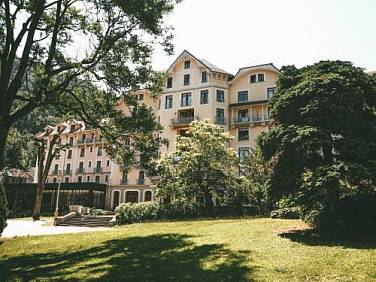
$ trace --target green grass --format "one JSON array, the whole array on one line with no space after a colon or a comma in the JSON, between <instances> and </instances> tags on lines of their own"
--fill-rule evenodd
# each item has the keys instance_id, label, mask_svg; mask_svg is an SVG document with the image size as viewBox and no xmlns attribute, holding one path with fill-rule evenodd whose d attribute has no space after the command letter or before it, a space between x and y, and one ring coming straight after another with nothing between
<instances>
[{"instance_id":1,"label":"green grass","mask_svg":"<svg viewBox=\"0 0 376 282\"><path fill-rule=\"evenodd\" d=\"M304 224L297 220L255 219L239 219L237 220L216 220L148 223L123 226L114 228L110 231L64 235L18 238L0 241L0 280L80 280L145 281L327 281L376 281L376 243L353 243L326 239L314 234L298 232L279 235L287 230L305 228Z\"/></svg>"}]
</instances>

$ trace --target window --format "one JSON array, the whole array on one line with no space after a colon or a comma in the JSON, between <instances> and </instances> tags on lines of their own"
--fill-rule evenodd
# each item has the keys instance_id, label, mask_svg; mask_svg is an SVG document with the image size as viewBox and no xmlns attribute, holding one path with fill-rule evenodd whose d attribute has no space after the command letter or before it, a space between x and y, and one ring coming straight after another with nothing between
<instances>
[{"instance_id":1,"label":"window","mask_svg":"<svg viewBox=\"0 0 376 282\"><path fill-rule=\"evenodd\" d=\"M171 77L170 76L167 80L167 88L172 88L173 78Z\"/></svg>"},{"instance_id":2,"label":"window","mask_svg":"<svg viewBox=\"0 0 376 282\"><path fill-rule=\"evenodd\" d=\"M91 168L92 164L91 160L90 162L89 160L88 167Z\"/></svg>"},{"instance_id":3,"label":"window","mask_svg":"<svg viewBox=\"0 0 376 282\"><path fill-rule=\"evenodd\" d=\"M66 165L66 171L69 172L71 171L71 165L72 164L68 163Z\"/></svg>"},{"instance_id":4,"label":"window","mask_svg":"<svg viewBox=\"0 0 376 282\"><path fill-rule=\"evenodd\" d=\"M73 143L73 137L70 137L69 142L69 143L72 147Z\"/></svg>"},{"instance_id":5,"label":"window","mask_svg":"<svg viewBox=\"0 0 376 282\"><path fill-rule=\"evenodd\" d=\"M136 203L138 202L138 191L126 191L126 197L125 201L127 202Z\"/></svg>"},{"instance_id":6,"label":"window","mask_svg":"<svg viewBox=\"0 0 376 282\"><path fill-rule=\"evenodd\" d=\"M108 167L110 165L110 161L108 160L107 159L106 166Z\"/></svg>"},{"instance_id":7,"label":"window","mask_svg":"<svg viewBox=\"0 0 376 282\"><path fill-rule=\"evenodd\" d=\"M181 106L184 107L191 106L192 102L192 98L191 93L182 93L181 100Z\"/></svg>"},{"instance_id":8,"label":"window","mask_svg":"<svg viewBox=\"0 0 376 282\"><path fill-rule=\"evenodd\" d=\"M138 182L139 185L143 185L144 183L145 178L144 173L143 171L139 171L139 175Z\"/></svg>"},{"instance_id":9,"label":"window","mask_svg":"<svg viewBox=\"0 0 376 282\"><path fill-rule=\"evenodd\" d=\"M173 96L171 95L167 95L165 98L165 109L171 109L173 106Z\"/></svg>"},{"instance_id":10,"label":"window","mask_svg":"<svg viewBox=\"0 0 376 282\"><path fill-rule=\"evenodd\" d=\"M251 75L250 78L250 83L256 83L257 81L257 75Z\"/></svg>"},{"instance_id":11,"label":"window","mask_svg":"<svg viewBox=\"0 0 376 282\"><path fill-rule=\"evenodd\" d=\"M216 123L223 124L224 124L224 109L218 108L216 110Z\"/></svg>"},{"instance_id":12,"label":"window","mask_svg":"<svg viewBox=\"0 0 376 282\"><path fill-rule=\"evenodd\" d=\"M208 104L209 102L209 91L207 90L202 90L200 93L200 104Z\"/></svg>"},{"instance_id":13,"label":"window","mask_svg":"<svg viewBox=\"0 0 376 282\"><path fill-rule=\"evenodd\" d=\"M245 158L249 155L250 148L248 147L240 147L238 150L239 155L239 159L242 161L246 159Z\"/></svg>"},{"instance_id":14,"label":"window","mask_svg":"<svg viewBox=\"0 0 376 282\"><path fill-rule=\"evenodd\" d=\"M216 90L216 101L219 102L224 102L225 98L224 97L224 91L222 90Z\"/></svg>"},{"instance_id":15,"label":"window","mask_svg":"<svg viewBox=\"0 0 376 282\"><path fill-rule=\"evenodd\" d=\"M105 175L105 182L107 183L109 179L109 176L107 175Z\"/></svg>"},{"instance_id":16,"label":"window","mask_svg":"<svg viewBox=\"0 0 376 282\"><path fill-rule=\"evenodd\" d=\"M128 181L128 175L126 171L123 171L122 175L121 184L123 185L127 185Z\"/></svg>"},{"instance_id":17,"label":"window","mask_svg":"<svg viewBox=\"0 0 376 282\"><path fill-rule=\"evenodd\" d=\"M90 182L90 176L87 176L87 182Z\"/></svg>"},{"instance_id":18,"label":"window","mask_svg":"<svg viewBox=\"0 0 376 282\"><path fill-rule=\"evenodd\" d=\"M145 191L144 201L151 201L152 199L152 192L150 191Z\"/></svg>"},{"instance_id":19,"label":"window","mask_svg":"<svg viewBox=\"0 0 376 282\"><path fill-rule=\"evenodd\" d=\"M144 100L144 94L140 94L138 97L139 102L140 101Z\"/></svg>"},{"instance_id":20,"label":"window","mask_svg":"<svg viewBox=\"0 0 376 282\"><path fill-rule=\"evenodd\" d=\"M82 181L82 176L78 176L78 183L81 183Z\"/></svg>"},{"instance_id":21,"label":"window","mask_svg":"<svg viewBox=\"0 0 376 282\"><path fill-rule=\"evenodd\" d=\"M65 183L69 183L69 177L65 177Z\"/></svg>"},{"instance_id":22,"label":"window","mask_svg":"<svg viewBox=\"0 0 376 282\"><path fill-rule=\"evenodd\" d=\"M184 64L184 69L189 69L190 67L190 61L188 60L189 61L185 61Z\"/></svg>"},{"instance_id":23,"label":"window","mask_svg":"<svg viewBox=\"0 0 376 282\"><path fill-rule=\"evenodd\" d=\"M93 152L93 146L90 147L90 152Z\"/></svg>"},{"instance_id":24,"label":"window","mask_svg":"<svg viewBox=\"0 0 376 282\"><path fill-rule=\"evenodd\" d=\"M208 75L207 71L203 71L202 74L202 81L200 82L204 83L207 83L208 81Z\"/></svg>"},{"instance_id":25,"label":"window","mask_svg":"<svg viewBox=\"0 0 376 282\"><path fill-rule=\"evenodd\" d=\"M57 178L55 176L53 179L53 183L57 183Z\"/></svg>"},{"instance_id":26,"label":"window","mask_svg":"<svg viewBox=\"0 0 376 282\"><path fill-rule=\"evenodd\" d=\"M102 150L103 151L101 146L99 146L97 152L97 156L102 156L102 152L103 154Z\"/></svg>"},{"instance_id":27,"label":"window","mask_svg":"<svg viewBox=\"0 0 376 282\"><path fill-rule=\"evenodd\" d=\"M124 144L126 148L129 148L131 144L130 142L130 138L128 137L126 137L124 141Z\"/></svg>"},{"instance_id":28,"label":"window","mask_svg":"<svg viewBox=\"0 0 376 282\"><path fill-rule=\"evenodd\" d=\"M98 183L100 182L100 176L96 175L98 176L95 176L95 182Z\"/></svg>"},{"instance_id":29,"label":"window","mask_svg":"<svg viewBox=\"0 0 376 282\"><path fill-rule=\"evenodd\" d=\"M265 80L265 75L263 74L258 74L258 82L264 82Z\"/></svg>"},{"instance_id":30,"label":"window","mask_svg":"<svg viewBox=\"0 0 376 282\"><path fill-rule=\"evenodd\" d=\"M271 88L267 88L267 98L269 99L274 96L275 88L273 87Z\"/></svg>"},{"instance_id":31,"label":"window","mask_svg":"<svg viewBox=\"0 0 376 282\"><path fill-rule=\"evenodd\" d=\"M239 128L238 131L238 141L242 141L249 140L249 132L248 128Z\"/></svg>"},{"instance_id":32,"label":"window","mask_svg":"<svg viewBox=\"0 0 376 282\"><path fill-rule=\"evenodd\" d=\"M75 131L75 125L71 125L71 132ZM71 138L72 138L72 137L71 136Z\"/></svg>"},{"instance_id":33,"label":"window","mask_svg":"<svg viewBox=\"0 0 376 282\"><path fill-rule=\"evenodd\" d=\"M101 161L97 161L95 169L95 173L100 173L102 169L101 166Z\"/></svg>"},{"instance_id":34,"label":"window","mask_svg":"<svg viewBox=\"0 0 376 282\"><path fill-rule=\"evenodd\" d=\"M249 121L248 110L246 109L244 110L239 110L238 113L238 118L239 122L245 122Z\"/></svg>"},{"instance_id":35,"label":"window","mask_svg":"<svg viewBox=\"0 0 376 282\"><path fill-rule=\"evenodd\" d=\"M184 86L188 86L190 83L190 76L191 75L187 74L185 75L184 76Z\"/></svg>"},{"instance_id":36,"label":"window","mask_svg":"<svg viewBox=\"0 0 376 282\"><path fill-rule=\"evenodd\" d=\"M83 162L79 162L78 173L83 173L84 167L84 163Z\"/></svg>"},{"instance_id":37,"label":"window","mask_svg":"<svg viewBox=\"0 0 376 282\"><path fill-rule=\"evenodd\" d=\"M70 159L72 158L72 150L70 150L69 149L67 158Z\"/></svg>"},{"instance_id":38,"label":"window","mask_svg":"<svg viewBox=\"0 0 376 282\"><path fill-rule=\"evenodd\" d=\"M56 164L54 166L54 174L57 174L58 172L58 166L60 165Z\"/></svg>"},{"instance_id":39,"label":"window","mask_svg":"<svg viewBox=\"0 0 376 282\"><path fill-rule=\"evenodd\" d=\"M238 102L244 102L248 101L248 91L239 91L238 94Z\"/></svg>"},{"instance_id":40,"label":"window","mask_svg":"<svg viewBox=\"0 0 376 282\"><path fill-rule=\"evenodd\" d=\"M85 148L81 148L80 153L80 157L84 157L85 153Z\"/></svg>"}]
</instances>

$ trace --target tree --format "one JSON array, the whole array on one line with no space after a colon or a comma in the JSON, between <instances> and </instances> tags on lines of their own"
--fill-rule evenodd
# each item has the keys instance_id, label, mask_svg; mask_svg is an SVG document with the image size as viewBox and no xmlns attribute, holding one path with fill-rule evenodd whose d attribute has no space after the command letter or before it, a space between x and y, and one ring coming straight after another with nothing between
<instances>
[{"instance_id":1,"label":"tree","mask_svg":"<svg viewBox=\"0 0 376 282\"><path fill-rule=\"evenodd\" d=\"M238 158L234 150L226 147L232 137L221 128L204 121L194 121L191 124L186 136L179 136L177 142L177 149L174 153L166 154L160 161L158 166L159 178L156 184L157 191L157 195L167 202L177 200L192 202L203 198L204 207L213 207L213 199L219 205L232 204L233 199L238 195L240 185L238 179Z\"/></svg>"},{"instance_id":2,"label":"tree","mask_svg":"<svg viewBox=\"0 0 376 282\"><path fill-rule=\"evenodd\" d=\"M272 203L268 194L268 187L270 182L271 172L271 166L270 162L265 161L259 148L258 147L255 149L251 149L250 153L241 164L242 169L244 172L245 177L247 181L244 182L246 193L248 196L248 202L253 206L257 207L259 213L264 215L270 212L272 205Z\"/></svg>"},{"instance_id":3,"label":"tree","mask_svg":"<svg viewBox=\"0 0 376 282\"><path fill-rule=\"evenodd\" d=\"M320 228L336 227L340 224L335 210L341 203L342 199L363 194L376 194L375 182L376 178L376 77L366 74L362 69L354 67L351 63L338 61L322 61L316 64L299 69L293 66L284 67L277 85L277 91L271 102L272 112L275 122L275 126L270 132L263 134L258 141L265 159L272 161L273 170L270 185L271 193L276 200L294 195L301 207L306 220L314 226Z\"/></svg>"},{"instance_id":4,"label":"tree","mask_svg":"<svg viewBox=\"0 0 376 282\"><path fill-rule=\"evenodd\" d=\"M50 169L51 165L53 159L57 156L63 151L69 149L70 145L69 143L61 143L61 134L66 128L62 126L59 131L59 127L53 129L49 136L51 136L50 140L43 137L45 136L38 136L35 140L35 146L37 149L37 169L38 173L37 178L37 188L35 200L33 210L32 217L34 221L40 219L40 214L44 188ZM78 131L78 128L74 130Z\"/></svg>"},{"instance_id":5,"label":"tree","mask_svg":"<svg viewBox=\"0 0 376 282\"><path fill-rule=\"evenodd\" d=\"M106 94L105 102L114 108L120 95L124 95L142 86L156 90L155 82L160 81L160 75L152 71L150 58L155 43L160 43L168 53L172 52L171 35L164 22L164 16L173 10L173 0L126 0L118 1L86 0L28 1L5 0L0 2L0 170L4 169L4 153L7 136L12 125L34 109L48 105L62 106L73 103L78 104L75 114L85 118L88 123L99 124L86 108L84 91L77 93L77 86L84 86L87 80L101 87Z\"/></svg>"}]
</instances>

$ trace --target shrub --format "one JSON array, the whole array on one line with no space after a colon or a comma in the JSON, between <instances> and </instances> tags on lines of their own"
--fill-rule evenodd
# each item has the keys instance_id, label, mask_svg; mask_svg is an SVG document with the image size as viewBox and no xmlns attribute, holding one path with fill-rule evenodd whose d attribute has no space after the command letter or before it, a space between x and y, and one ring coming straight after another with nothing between
<instances>
[{"instance_id":1,"label":"shrub","mask_svg":"<svg viewBox=\"0 0 376 282\"><path fill-rule=\"evenodd\" d=\"M7 225L6 223L8 212L7 205L7 201L5 192L5 188L1 183L0 185L0 236Z\"/></svg>"},{"instance_id":2,"label":"shrub","mask_svg":"<svg viewBox=\"0 0 376 282\"><path fill-rule=\"evenodd\" d=\"M128 224L137 222L141 222L147 220L156 220L158 215L159 205L157 202L142 202L140 203L124 203L119 206L115 209L116 215L116 220L118 224Z\"/></svg>"},{"instance_id":3,"label":"shrub","mask_svg":"<svg viewBox=\"0 0 376 282\"><path fill-rule=\"evenodd\" d=\"M277 206L278 208L274 210L270 213L271 218L290 219L299 219L300 217L300 209L298 208L296 203L291 198L285 197L287 198L283 198L278 202Z\"/></svg>"},{"instance_id":4,"label":"shrub","mask_svg":"<svg viewBox=\"0 0 376 282\"><path fill-rule=\"evenodd\" d=\"M104 210L96 208L92 207L94 208L90 208L89 211L89 215L95 215L93 216L100 215L104 215L108 214L108 212Z\"/></svg>"}]
</instances>

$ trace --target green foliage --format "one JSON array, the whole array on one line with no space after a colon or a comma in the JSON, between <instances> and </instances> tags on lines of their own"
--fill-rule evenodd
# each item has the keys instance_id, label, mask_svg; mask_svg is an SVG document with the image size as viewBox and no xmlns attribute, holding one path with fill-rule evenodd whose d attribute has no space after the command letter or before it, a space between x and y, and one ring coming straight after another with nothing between
<instances>
[{"instance_id":1,"label":"green foliage","mask_svg":"<svg viewBox=\"0 0 376 282\"><path fill-rule=\"evenodd\" d=\"M300 218L300 208L298 207L297 206L296 202L289 198L283 198L278 202L277 207L277 209L273 210L270 214L271 218L290 219L296 219Z\"/></svg>"},{"instance_id":2,"label":"green foliage","mask_svg":"<svg viewBox=\"0 0 376 282\"><path fill-rule=\"evenodd\" d=\"M97 208L93 208L95 207L89 209L89 215L95 215L93 216L100 215L104 215L108 214L108 211Z\"/></svg>"},{"instance_id":3,"label":"green foliage","mask_svg":"<svg viewBox=\"0 0 376 282\"><path fill-rule=\"evenodd\" d=\"M0 236L7 225L6 223L8 214L7 202L4 185L0 184Z\"/></svg>"},{"instance_id":4,"label":"green foliage","mask_svg":"<svg viewBox=\"0 0 376 282\"><path fill-rule=\"evenodd\" d=\"M139 203L124 203L117 207L115 211L116 213L116 219L119 224L127 224L146 221L147 220L154 220L158 217L159 204L156 202L143 202Z\"/></svg>"},{"instance_id":5,"label":"green foliage","mask_svg":"<svg viewBox=\"0 0 376 282\"><path fill-rule=\"evenodd\" d=\"M272 202L268 193L268 189L272 170L271 169L271 164L264 159L259 148L253 149L241 165L242 170L244 171L245 178L243 181L243 186L248 199L248 204L258 209L258 213L264 215L269 213L272 205Z\"/></svg>"},{"instance_id":6,"label":"green foliage","mask_svg":"<svg viewBox=\"0 0 376 282\"><path fill-rule=\"evenodd\" d=\"M241 182L238 178L238 158L233 149L226 148L227 144L232 138L229 133L224 132L221 128L204 121L196 121L191 123L187 136L182 136L178 137L175 153L167 154L160 160L157 168L159 177L156 184L157 191L157 195L165 200L165 202L171 202L177 199L183 202L190 202L201 201L205 207L212 207L214 199L219 206L228 205L240 205L238 199L241 195Z\"/></svg>"},{"instance_id":7,"label":"green foliage","mask_svg":"<svg viewBox=\"0 0 376 282\"><path fill-rule=\"evenodd\" d=\"M299 69L293 66L282 68L282 73L278 82L276 94L271 100L272 112L275 119L275 127L269 132L262 135L258 142L262 151L263 156L272 163L273 170L270 182L270 193L276 201L283 197L296 196L304 218L307 222L320 229L334 228L339 227L336 223L340 215L336 213L335 207L343 198L366 194L373 196L376 192L376 111L376 76L371 76L365 73L362 69L354 67L351 63L338 61L323 61L316 64Z\"/></svg>"}]
</instances>

